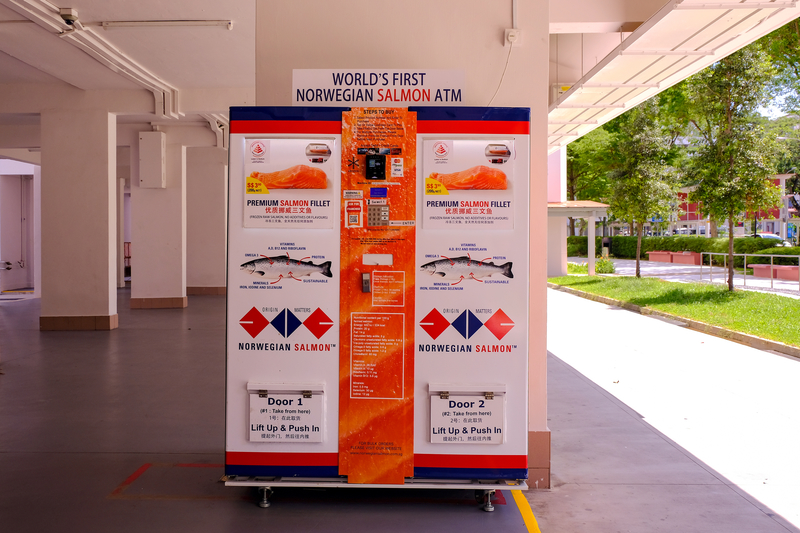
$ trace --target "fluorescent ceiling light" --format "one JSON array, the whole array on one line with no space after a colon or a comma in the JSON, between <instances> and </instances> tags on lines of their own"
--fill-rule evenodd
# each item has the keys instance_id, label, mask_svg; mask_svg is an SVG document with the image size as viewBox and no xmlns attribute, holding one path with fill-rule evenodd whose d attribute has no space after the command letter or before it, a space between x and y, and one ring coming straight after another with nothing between
<instances>
[{"instance_id":1,"label":"fluorescent ceiling light","mask_svg":"<svg viewBox=\"0 0 800 533\"><path fill-rule=\"evenodd\" d=\"M142 20L140 21L106 21L98 23L105 29L118 28L147 27L176 27L185 26L198 27L203 26L224 27L230 30L232 29L232 20L161 20L157 21L153 20Z\"/></svg>"}]
</instances>

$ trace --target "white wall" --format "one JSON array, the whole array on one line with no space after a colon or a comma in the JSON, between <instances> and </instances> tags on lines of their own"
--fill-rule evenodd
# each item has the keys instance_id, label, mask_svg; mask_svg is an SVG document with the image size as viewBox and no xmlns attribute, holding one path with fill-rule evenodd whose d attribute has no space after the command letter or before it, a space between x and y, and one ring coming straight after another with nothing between
<instances>
[{"instance_id":1,"label":"white wall","mask_svg":"<svg viewBox=\"0 0 800 533\"><path fill-rule=\"evenodd\" d=\"M14 264L11 270L4 270L4 264L0 264L0 290L10 290L24 287L24 281L19 278L24 275L24 271L18 267L17 261L22 258L21 235L21 176L0 175L0 261L8 261Z\"/></svg>"},{"instance_id":2,"label":"white wall","mask_svg":"<svg viewBox=\"0 0 800 533\"><path fill-rule=\"evenodd\" d=\"M465 76L464 105L488 106L507 67L502 85L492 105L531 107L531 194L530 198L531 256L531 278L529 338L530 403L529 431L547 430L546 403L546 261L543 252L547 245L547 174L548 36L549 0L528 0L519 4L517 27L522 30L522 45L511 50L503 45L504 29L512 27L512 1L458 0L405 0L401 3L387 0L353 0L332 5L314 0L257 0L256 53L256 105L291 105L292 69L387 68L394 69L415 68L464 70ZM302 37L298 37L298 25L286 21L301 21Z\"/></svg>"},{"instance_id":3,"label":"white wall","mask_svg":"<svg viewBox=\"0 0 800 533\"><path fill-rule=\"evenodd\" d=\"M33 175L35 167L29 164L6 160L0 160L0 260L12 262L12 270L4 270L4 266L0 265L0 290L12 290L32 287L34 283L34 269L36 264L34 218L34 192ZM9 175L17 171L20 175Z\"/></svg>"},{"instance_id":4,"label":"white wall","mask_svg":"<svg viewBox=\"0 0 800 533\"><path fill-rule=\"evenodd\" d=\"M227 150L215 147L187 147L187 188L186 192L187 214L187 287L224 287L226 283L225 275L226 263L227 185Z\"/></svg>"}]
</instances>

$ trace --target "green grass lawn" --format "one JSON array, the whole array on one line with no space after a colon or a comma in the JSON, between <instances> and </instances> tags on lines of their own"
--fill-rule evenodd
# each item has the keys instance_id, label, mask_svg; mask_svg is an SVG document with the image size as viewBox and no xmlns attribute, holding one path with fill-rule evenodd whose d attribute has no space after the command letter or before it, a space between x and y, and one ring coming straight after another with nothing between
<instances>
[{"instance_id":1,"label":"green grass lawn","mask_svg":"<svg viewBox=\"0 0 800 533\"><path fill-rule=\"evenodd\" d=\"M738 290L731 293L726 287L696 283L675 283L653 278L616 277L565 276L549 279L552 283L630 303L716 326L800 347L800 300L772 294Z\"/></svg>"}]
</instances>

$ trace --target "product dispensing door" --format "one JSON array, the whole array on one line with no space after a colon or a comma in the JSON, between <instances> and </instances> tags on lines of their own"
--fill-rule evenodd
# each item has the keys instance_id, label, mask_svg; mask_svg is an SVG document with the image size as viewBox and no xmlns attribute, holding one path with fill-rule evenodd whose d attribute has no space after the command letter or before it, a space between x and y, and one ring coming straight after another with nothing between
<instances>
[{"instance_id":1,"label":"product dispensing door","mask_svg":"<svg viewBox=\"0 0 800 533\"><path fill-rule=\"evenodd\" d=\"M529 110L513 108L231 108L226 399L226 483L262 487L264 500L274 487L310 485L471 488L486 489L486 481L499 480L522 487L527 476L527 386Z\"/></svg>"}]
</instances>

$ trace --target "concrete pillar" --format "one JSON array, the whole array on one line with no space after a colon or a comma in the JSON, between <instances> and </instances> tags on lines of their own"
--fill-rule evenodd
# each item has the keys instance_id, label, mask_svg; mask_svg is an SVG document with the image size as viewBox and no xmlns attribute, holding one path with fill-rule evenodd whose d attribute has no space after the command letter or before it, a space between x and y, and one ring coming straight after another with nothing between
<instances>
[{"instance_id":1,"label":"concrete pillar","mask_svg":"<svg viewBox=\"0 0 800 533\"><path fill-rule=\"evenodd\" d=\"M121 288L125 288L125 270L124 257L125 227L126 210L125 207L125 193L126 181L130 181L131 163L131 146L117 146L117 160L116 175L118 179L117 196L117 256L118 260L117 277L117 286Z\"/></svg>"},{"instance_id":2,"label":"concrete pillar","mask_svg":"<svg viewBox=\"0 0 800 533\"><path fill-rule=\"evenodd\" d=\"M547 277L553 277L567 275L567 217L554 217L548 216L547 229ZM566 157L567 149L565 147L548 156L547 202L562 202L566 200Z\"/></svg>"},{"instance_id":3,"label":"concrete pillar","mask_svg":"<svg viewBox=\"0 0 800 533\"><path fill-rule=\"evenodd\" d=\"M34 194L34 205L33 209L34 219L33 225L34 229L34 298L41 298L42 270L41 263L42 251L41 240L41 223L42 219L41 212L41 166L37 164L34 168L34 178L33 182Z\"/></svg>"},{"instance_id":4,"label":"concrete pillar","mask_svg":"<svg viewBox=\"0 0 800 533\"><path fill-rule=\"evenodd\" d=\"M227 150L214 147L187 147L187 188L186 192L187 204L187 294L225 294L226 278L227 169Z\"/></svg>"},{"instance_id":5,"label":"concrete pillar","mask_svg":"<svg viewBox=\"0 0 800 533\"><path fill-rule=\"evenodd\" d=\"M131 194L132 269L131 276L131 308L182 308L187 306L186 283L186 148L179 144L171 144L168 135L166 149L166 188L141 188L138 179L132 179Z\"/></svg>"},{"instance_id":6,"label":"concrete pillar","mask_svg":"<svg viewBox=\"0 0 800 533\"><path fill-rule=\"evenodd\" d=\"M595 216L589 216L588 219L588 275L592 276L595 275L595 260L596 252L595 248L596 218Z\"/></svg>"},{"instance_id":7,"label":"concrete pillar","mask_svg":"<svg viewBox=\"0 0 800 533\"><path fill-rule=\"evenodd\" d=\"M121 288L125 288L124 261L124 209L125 211L124 199L125 179L117 179L117 193L116 197L117 213L117 247L116 251L117 257L117 262L116 277L117 287Z\"/></svg>"},{"instance_id":8,"label":"concrete pillar","mask_svg":"<svg viewBox=\"0 0 800 533\"><path fill-rule=\"evenodd\" d=\"M41 178L42 294L40 326L41 330L110 330L118 327L116 281L116 117L104 110L59 110L41 111Z\"/></svg>"}]
</instances>

